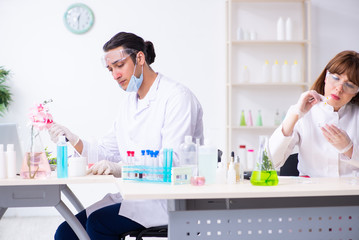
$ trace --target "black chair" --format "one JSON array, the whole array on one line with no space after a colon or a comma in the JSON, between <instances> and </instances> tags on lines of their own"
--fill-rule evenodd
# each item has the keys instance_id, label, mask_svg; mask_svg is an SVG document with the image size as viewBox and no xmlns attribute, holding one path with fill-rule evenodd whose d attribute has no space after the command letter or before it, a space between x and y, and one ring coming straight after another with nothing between
<instances>
[{"instance_id":1,"label":"black chair","mask_svg":"<svg viewBox=\"0 0 359 240\"><path fill-rule=\"evenodd\" d=\"M282 176L299 176L299 172L297 168L298 162L298 153L294 154L293 154L288 157L284 165L280 168L280 172L279 175Z\"/></svg>"},{"instance_id":2,"label":"black chair","mask_svg":"<svg viewBox=\"0 0 359 240\"><path fill-rule=\"evenodd\" d=\"M121 236L120 235L120 240L125 240L126 238L126 236L135 237L136 237L136 240L143 240L143 237L160 237L167 238L168 236L168 225L164 225L162 226L152 227L141 230L136 231L132 231L125 233Z\"/></svg>"}]
</instances>

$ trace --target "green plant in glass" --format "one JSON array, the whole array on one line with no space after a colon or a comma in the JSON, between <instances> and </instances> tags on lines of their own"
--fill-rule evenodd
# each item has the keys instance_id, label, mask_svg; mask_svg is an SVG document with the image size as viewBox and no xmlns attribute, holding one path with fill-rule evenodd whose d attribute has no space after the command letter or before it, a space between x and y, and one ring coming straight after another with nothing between
<instances>
[{"instance_id":1,"label":"green plant in glass","mask_svg":"<svg viewBox=\"0 0 359 240\"><path fill-rule=\"evenodd\" d=\"M5 83L9 76L10 72L10 71L4 69L4 67L0 66L0 117L2 117L6 111L7 111L9 106L12 101L12 95L10 91L10 87Z\"/></svg>"},{"instance_id":2,"label":"green plant in glass","mask_svg":"<svg viewBox=\"0 0 359 240\"><path fill-rule=\"evenodd\" d=\"M268 155L267 149L268 143L268 137L266 136L260 136L260 141L258 158L255 167L254 171L252 173L250 181L253 185L264 186L274 186L278 184L278 178L277 173L273 166L273 164Z\"/></svg>"}]
</instances>

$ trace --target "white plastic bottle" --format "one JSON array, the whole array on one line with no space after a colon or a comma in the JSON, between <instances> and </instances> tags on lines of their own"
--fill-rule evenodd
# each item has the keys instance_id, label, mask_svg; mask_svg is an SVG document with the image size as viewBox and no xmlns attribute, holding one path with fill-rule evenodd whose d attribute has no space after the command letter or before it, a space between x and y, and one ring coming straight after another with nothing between
<instances>
[{"instance_id":1,"label":"white plastic bottle","mask_svg":"<svg viewBox=\"0 0 359 240\"><path fill-rule=\"evenodd\" d=\"M248 66L244 66L244 68L243 68L241 76L242 82L249 82L249 71Z\"/></svg>"},{"instance_id":2,"label":"white plastic bottle","mask_svg":"<svg viewBox=\"0 0 359 240\"><path fill-rule=\"evenodd\" d=\"M218 162L218 166L216 172L216 183L219 184L226 184L227 178L227 164L223 162Z\"/></svg>"},{"instance_id":3,"label":"white plastic bottle","mask_svg":"<svg viewBox=\"0 0 359 240\"><path fill-rule=\"evenodd\" d=\"M254 149L248 149L247 152L247 170L251 170L250 171L254 169L255 160L255 156Z\"/></svg>"},{"instance_id":4,"label":"white plastic bottle","mask_svg":"<svg viewBox=\"0 0 359 240\"><path fill-rule=\"evenodd\" d=\"M241 165L243 168L247 168L246 163L246 156L247 154L246 145L239 145L238 155L240 159Z\"/></svg>"},{"instance_id":5,"label":"white plastic bottle","mask_svg":"<svg viewBox=\"0 0 359 240\"><path fill-rule=\"evenodd\" d=\"M293 39L293 23L290 17L288 17L286 21L285 28L285 34L286 38L284 38L288 41L294 40Z\"/></svg>"},{"instance_id":6,"label":"white plastic bottle","mask_svg":"<svg viewBox=\"0 0 359 240\"><path fill-rule=\"evenodd\" d=\"M214 184L216 180L216 172L218 156L218 149L212 145L208 139L205 139L204 144L205 145L200 146L198 152L198 160L199 176L201 176L205 177L205 180L206 184Z\"/></svg>"},{"instance_id":7,"label":"white plastic bottle","mask_svg":"<svg viewBox=\"0 0 359 240\"><path fill-rule=\"evenodd\" d=\"M6 154L7 164L7 174L8 178L15 178L16 176L16 153L14 150L14 144L7 144Z\"/></svg>"},{"instance_id":8,"label":"white plastic bottle","mask_svg":"<svg viewBox=\"0 0 359 240\"><path fill-rule=\"evenodd\" d=\"M289 65L287 60L285 60L283 65L282 66L282 76L281 78L282 82L287 83L291 82L290 76L291 78L291 72L290 74L291 67Z\"/></svg>"},{"instance_id":9,"label":"white plastic bottle","mask_svg":"<svg viewBox=\"0 0 359 240\"><path fill-rule=\"evenodd\" d=\"M277 40L282 41L286 38L284 38L285 36L285 32L284 21L282 17L279 17L278 21L277 22Z\"/></svg>"},{"instance_id":10,"label":"white plastic bottle","mask_svg":"<svg viewBox=\"0 0 359 240\"><path fill-rule=\"evenodd\" d=\"M300 71L300 66L297 61L298 60L295 60L293 65L291 67L291 78L292 82L293 82L297 83L302 81L301 70Z\"/></svg>"},{"instance_id":11,"label":"white plastic bottle","mask_svg":"<svg viewBox=\"0 0 359 240\"><path fill-rule=\"evenodd\" d=\"M232 160L229 165L227 176L227 184L235 184L236 182L236 172L234 167L234 163Z\"/></svg>"},{"instance_id":12,"label":"white plastic bottle","mask_svg":"<svg viewBox=\"0 0 359 240\"><path fill-rule=\"evenodd\" d=\"M265 60L265 62L262 68L262 77L261 82L266 83L271 81L271 70L269 65L269 61L267 60Z\"/></svg>"},{"instance_id":13,"label":"white plastic bottle","mask_svg":"<svg viewBox=\"0 0 359 240\"><path fill-rule=\"evenodd\" d=\"M237 40L239 41L244 40L244 32L242 28L240 26L237 30Z\"/></svg>"},{"instance_id":14,"label":"white plastic bottle","mask_svg":"<svg viewBox=\"0 0 359 240\"><path fill-rule=\"evenodd\" d=\"M5 155L4 150L4 145L2 144L0 144L0 179L4 179L7 178L7 167Z\"/></svg>"},{"instance_id":15,"label":"white plastic bottle","mask_svg":"<svg viewBox=\"0 0 359 240\"><path fill-rule=\"evenodd\" d=\"M281 71L280 67L278 63L278 59L277 61L276 59L272 67L272 82L281 82Z\"/></svg>"}]
</instances>

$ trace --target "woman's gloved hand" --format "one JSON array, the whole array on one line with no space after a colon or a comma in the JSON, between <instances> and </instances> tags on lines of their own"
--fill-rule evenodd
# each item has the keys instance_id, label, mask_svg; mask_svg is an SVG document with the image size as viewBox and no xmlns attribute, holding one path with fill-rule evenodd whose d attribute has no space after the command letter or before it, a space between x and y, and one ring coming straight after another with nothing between
<instances>
[{"instance_id":1,"label":"woman's gloved hand","mask_svg":"<svg viewBox=\"0 0 359 240\"><path fill-rule=\"evenodd\" d=\"M65 136L68 140L72 146L74 146L78 143L80 139L77 135L73 134L70 130L63 126L59 124L55 123L53 123L51 127L48 131L52 141L55 143L57 143L59 139L60 136Z\"/></svg>"},{"instance_id":2,"label":"woman's gloved hand","mask_svg":"<svg viewBox=\"0 0 359 240\"><path fill-rule=\"evenodd\" d=\"M87 170L87 174L94 175L113 175L113 176L118 178L121 177L121 165L122 164L113 162L106 160L101 160L93 165L91 168Z\"/></svg>"},{"instance_id":3,"label":"woman's gloved hand","mask_svg":"<svg viewBox=\"0 0 359 240\"><path fill-rule=\"evenodd\" d=\"M293 113L298 115L298 118L300 118L306 114L313 106L322 100L322 98L320 94L318 94L315 90L312 90L302 93L297 103L292 110L293 110Z\"/></svg>"},{"instance_id":4,"label":"woman's gloved hand","mask_svg":"<svg viewBox=\"0 0 359 240\"><path fill-rule=\"evenodd\" d=\"M353 145L353 144L350 138L345 131L340 129L332 124L329 125L327 124L323 127L321 127L324 136L327 140L332 145L337 149L339 153L344 153L348 151Z\"/></svg>"}]
</instances>

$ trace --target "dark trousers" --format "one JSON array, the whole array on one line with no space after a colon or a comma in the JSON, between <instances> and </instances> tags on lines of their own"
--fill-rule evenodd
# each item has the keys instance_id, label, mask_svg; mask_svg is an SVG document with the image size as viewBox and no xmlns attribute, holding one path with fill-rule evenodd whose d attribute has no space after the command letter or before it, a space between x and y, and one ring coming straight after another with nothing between
<instances>
[{"instance_id":1,"label":"dark trousers","mask_svg":"<svg viewBox=\"0 0 359 240\"><path fill-rule=\"evenodd\" d=\"M120 235L126 232L143 229L146 228L140 224L118 214L121 204L115 204L100 209L94 212L87 218L85 209L76 215L77 218L86 230L91 240L118 240ZM78 238L67 222L63 222L58 228L55 234L55 240L74 240Z\"/></svg>"}]
</instances>

